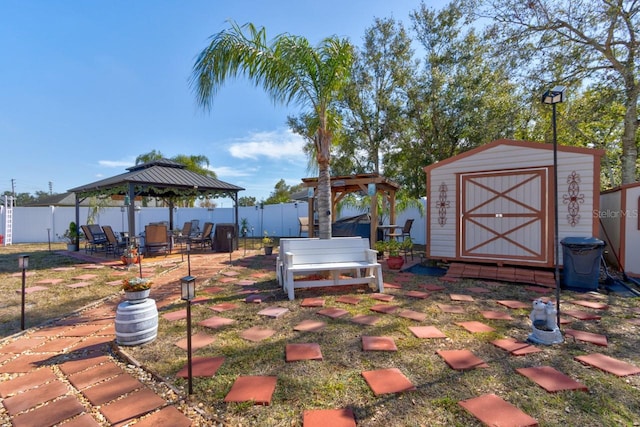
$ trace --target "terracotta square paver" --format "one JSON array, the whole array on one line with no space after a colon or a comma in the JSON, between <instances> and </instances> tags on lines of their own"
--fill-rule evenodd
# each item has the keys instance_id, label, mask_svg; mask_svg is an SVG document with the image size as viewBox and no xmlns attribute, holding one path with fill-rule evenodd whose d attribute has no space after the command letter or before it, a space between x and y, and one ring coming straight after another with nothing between
<instances>
[{"instance_id":1,"label":"terracotta square paver","mask_svg":"<svg viewBox=\"0 0 640 427\"><path fill-rule=\"evenodd\" d=\"M235 284L239 286L251 286L256 284L256 281L252 280L244 279L236 282Z\"/></svg>"},{"instance_id":2,"label":"terracotta square paver","mask_svg":"<svg viewBox=\"0 0 640 427\"><path fill-rule=\"evenodd\" d=\"M225 277L218 280L218 281L222 283L231 283L236 282L237 279L236 279L232 277Z\"/></svg>"},{"instance_id":3,"label":"terracotta square paver","mask_svg":"<svg viewBox=\"0 0 640 427\"><path fill-rule=\"evenodd\" d=\"M497 303L511 309L530 309L532 308L532 304L526 302L514 300L498 300Z\"/></svg>"},{"instance_id":4,"label":"terracotta square paver","mask_svg":"<svg viewBox=\"0 0 640 427\"><path fill-rule=\"evenodd\" d=\"M225 290L226 289L221 287L215 286L211 287L210 287L203 289L203 292L212 293L217 293L221 292Z\"/></svg>"},{"instance_id":5,"label":"terracotta square paver","mask_svg":"<svg viewBox=\"0 0 640 427\"><path fill-rule=\"evenodd\" d=\"M29 372L47 363L47 360L51 358L51 354L23 354L18 357L0 366L0 373L24 373Z\"/></svg>"},{"instance_id":6,"label":"terracotta square paver","mask_svg":"<svg viewBox=\"0 0 640 427\"><path fill-rule=\"evenodd\" d=\"M524 289L537 293L542 294L548 294L554 291L554 289L538 286L526 286Z\"/></svg>"},{"instance_id":7,"label":"terracotta square paver","mask_svg":"<svg viewBox=\"0 0 640 427\"><path fill-rule=\"evenodd\" d=\"M418 312L413 310L402 310L397 313L398 316L409 319L421 322L425 320L427 316L425 313Z\"/></svg>"},{"instance_id":8,"label":"terracotta square paver","mask_svg":"<svg viewBox=\"0 0 640 427\"><path fill-rule=\"evenodd\" d=\"M516 372L528 378L549 392L555 392L569 390L575 390L588 391L587 387L564 374L549 366L538 366L540 367L521 368L517 368Z\"/></svg>"},{"instance_id":9,"label":"terracotta square paver","mask_svg":"<svg viewBox=\"0 0 640 427\"><path fill-rule=\"evenodd\" d=\"M286 362L290 362L304 360L323 360L322 355L319 344L315 343L295 343L293 344L287 344L285 350L286 358Z\"/></svg>"},{"instance_id":10,"label":"terracotta square paver","mask_svg":"<svg viewBox=\"0 0 640 427\"><path fill-rule=\"evenodd\" d=\"M82 413L85 409L77 398L70 396L66 396L56 401L55 405L44 405L31 411L20 414L13 417L12 422L13 427L36 427L43 426L43 420L46 420L48 426L51 426Z\"/></svg>"},{"instance_id":11,"label":"terracotta square paver","mask_svg":"<svg viewBox=\"0 0 640 427\"><path fill-rule=\"evenodd\" d=\"M336 302L344 303L354 305L356 305L363 300L361 298L350 296L342 296L337 298L336 297Z\"/></svg>"},{"instance_id":12,"label":"terracotta square paver","mask_svg":"<svg viewBox=\"0 0 640 427\"><path fill-rule=\"evenodd\" d=\"M456 301L471 302L475 301L473 297L469 295L459 294L450 294L449 296L452 301Z\"/></svg>"},{"instance_id":13,"label":"terracotta square paver","mask_svg":"<svg viewBox=\"0 0 640 427\"><path fill-rule=\"evenodd\" d=\"M67 376L68 380L78 389L82 389L105 379L111 377L122 374L125 372L117 365L111 361L104 364L93 367L86 370Z\"/></svg>"},{"instance_id":14,"label":"terracotta square paver","mask_svg":"<svg viewBox=\"0 0 640 427\"><path fill-rule=\"evenodd\" d=\"M191 340L192 351L202 348L212 343L216 340L216 337L210 335L203 332L199 332L192 335ZM187 351L188 348L187 337L186 337L176 342L175 341L175 345L184 350Z\"/></svg>"},{"instance_id":15,"label":"terracotta square paver","mask_svg":"<svg viewBox=\"0 0 640 427\"><path fill-rule=\"evenodd\" d=\"M397 351L397 346L396 346L393 338L388 336L362 336L362 343L363 351Z\"/></svg>"},{"instance_id":16,"label":"terracotta square paver","mask_svg":"<svg viewBox=\"0 0 640 427\"><path fill-rule=\"evenodd\" d=\"M14 341L7 345L0 347L0 351L3 353L9 353L18 354L24 352L24 351L33 349L41 345L45 342L45 336L34 336L27 338L22 337Z\"/></svg>"},{"instance_id":17,"label":"terracotta square paver","mask_svg":"<svg viewBox=\"0 0 640 427\"><path fill-rule=\"evenodd\" d=\"M60 369L64 374L69 375L82 371L89 368L106 362L110 362L112 360L107 356L95 353L91 355L77 359L68 361L58 365Z\"/></svg>"},{"instance_id":18,"label":"terracotta square paver","mask_svg":"<svg viewBox=\"0 0 640 427\"><path fill-rule=\"evenodd\" d=\"M523 342L516 341L515 339L509 338L504 339L500 339L492 341L491 343L496 346L511 353L512 354L518 356L542 351L541 349L530 344Z\"/></svg>"},{"instance_id":19,"label":"terracotta square paver","mask_svg":"<svg viewBox=\"0 0 640 427\"><path fill-rule=\"evenodd\" d=\"M86 287L91 285L91 283L89 282L77 282L77 283L65 285L66 286L73 289Z\"/></svg>"},{"instance_id":20,"label":"terracotta square paver","mask_svg":"<svg viewBox=\"0 0 640 427\"><path fill-rule=\"evenodd\" d=\"M98 277L96 274L81 274L83 275L76 276L72 278L72 280L85 281L94 279Z\"/></svg>"},{"instance_id":21,"label":"terracotta square paver","mask_svg":"<svg viewBox=\"0 0 640 427\"><path fill-rule=\"evenodd\" d=\"M198 325L214 329L223 327L235 323L234 319L225 318L221 317L213 316L209 318L202 321L198 322Z\"/></svg>"},{"instance_id":22,"label":"terracotta square paver","mask_svg":"<svg viewBox=\"0 0 640 427\"><path fill-rule=\"evenodd\" d=\"M307 410L303 411L303 427L325 427L329 426L334 427L356 427L355 418L352 409L348 408L342 409Z\"/></svg>"},{"instance_id":23,"label":"terracotta square paver","mask_svg":"<svg viewBox=\"0 0 640 427\"><path fill-rule=\"evenodd\" d=\"M35 388L30 389L22 393L7 398L3 400L3 404L10 416L11 415L15 415L21 412L64 395L69 391L69 389L66 384L58 380L53 381Z\"/></svg>"},{"instance_id":24,"label":"terracotta square paver","mask_svg":"<svg viewBox=\"0 0 640 427\"><path fill-rule=\"evenodd\" d=\"M35 283L39 285L53 285L58 284L65 281L63 280L65 279L54 279L48 278L50 279L43 279L36 282Z\"/></svg>"},{"instance_id":25,"label":"terracotta square paver","mask_svg":"<svg viewBox=\"0 0 640 427\"><path fill-rule=\"evenodd\" d=\"M25 290L25 294L31 294L36 292L48 290L48 287L42 286L33 286L31 287L26 287ZM21 290L16 290L16 293L21 293Z\"/></svg>"},{"instance_id":26,"label":"terracotta square paver","mask_svg":"<svg viewBox=\"0 0 640 427\"><path fill-rule=\"evenodd\" d=\"M348 311L342 309L331 307L330 308L326 308L318 311L317 314L325 316L332 318L338 318L348 314Z\"/></svg>"},{"instance_id":27,"label":"terracotta square paver","mask_svg":"<svg viewBox=\"0 0 640 427\"><path fill-rule=\"evenodd\" d=\"M59 425L59 427L100 427L101 425L90 415L86 413L65 422Z\"/></svg>"},{"instance_id":28,"label":"terracotta square paver","mask_svg":"<svg viewBox=\"0 0 640 427\"><path fill-rule=\"evenodd\" d=\"M89 401L94 405L101 405L111 401L123 395L139 388L143 387L143 384L135 378L128 374L122 374L100 383L92 387L87 388L81 391Z\"/></svg>"},{"instance_id":29,"label":"terracotta square paver","mask_svg":"<svg viewBox=\"0 0 640 427\"><path fill-rule=\"evenodd\" d=\"M221 356L219 357L192 357L192 373L193 377L212 377L224 362L225 358ZM176 373L176 377L183 378L188 378L188 363Z\"/></svg>"},{"instance_id":30,"label":"terracotta square paver","mask_svg":"<svg viewBox=\"0 0 640 427\"><path fill-rule=\"evenodd\" d=\"M475 356L471 351L464 349L462 350L438 350L437 354L441 356L450 367L455 370L468 370L478 368L488 368L489 366L481 359Z\"/></svg>"},{"instance_id":31,"label":"terracotta square paver","mask_svg":"<svg viewBox=\"0 0 640 427\"><path fill-rule=\"evenodd\" d=\"M56 380L57 377L49 367L44 367L18 377L0 382L0 397L5 398L11 394L18 393L22 391L27 390L50 381Z\"/></svg>"},{"instance_id":32,"label":"terracotta square paver","mask_svg":"<svg viewBox=\"0 0 640 427\"><path fill-rule=\"evenodd\" d=\"M476 321L468 321L464 322L456 322L456 324L462 327L468 331L472 333L478 333L491 332L495 330L495 329L483 323Z\"/></svg>"},{"instance_id":33,"label":"terracotta square paver","mask_svg":"<svg viewBox=\"0 0 640 427\"><path fill-rule=\"evenodd\" d=\"M591 313L583 311L577 310L568 310L564 309L566 310L561 310L561 313L564 314L568 315L580 320L597 320L601 319L601 316Z\"/></svg>"},{"instance_id":34,"label":"terracotta square paver","mask_svg":"<svg viewBox=\"0 0 640 427\"><path fill-rule=\"evenodd\" d=\"M435 284L421 284L417 286L432 292L439 291L447 289L443 286Z\"/></svg>"},{"instance_id":35,"label":"terracotta square paver","mask_svg":"<svg viewBox=\"0 0 640 427\"><path fill-rule=\"evenodd\" d=\"M487 319L494 320L513 320L513 316L512 318L508 313L506 313L499 311L481 311L482 316Z\"/></svg>"},{"instance_id":36,"label":"terracotta square paver","mask_svg":"<svg viewBox=\"0 0 640 427\"><path fill-rule=\"evenodd\" d=\"M165 400L147 388L133 392L124 398L102 406L100 411L112 425L128 422L134 418L157 408L165 404Z\"/></svg>"},{"instance_id":37,"label":"terracotta square paver","mask_svg":"<svg viewBox=\"0 0 640 427\"><path fill-rule=\"evenodd\" d=\"M322 331L326 327L326 323L319 321L307 319L308 320L304 320L292 328L297 331L312 332L318 332Z\"/></svg>"},{"instance_id":38,"label":"terracotta square paver","mask_svg":"<svg viewBox=\"0 0 640 427\"><path fill-rule=\"evenodd\" d=\"M566 335L573 336L577 340L592 343L596 345L607 347L608 346L607 337L604 335L582 331L575 330L571 329L567 329L564 331Z\"/></svg>"},{"instance_id":39,"label":"terracotta square paver","mask_svg":"<svg viewBox=\"0 0 640 427\"><path fill-rule=\"evenodd\" d=\"M360 315L355 315L351 320L352 322L364 325L373 325L379 321L381 317L373 315L368 315L358 314Z\"/></svg>"},{"instance_id":40,"label":"terracotta square paver","mask_svg":"<svg viewBox=\"0 0 640 427\"><path fill-rule=\"evenodd\" d=\"M289 312L289 309L288 309L284 307L279 307L275 306L273 307L269 307L262 310L256 314L274 318L278 318Z\"/></svg>"},{"instance_id":41,"label":"terracotta square paver","mask_svg":"<svg viewBox=\"0 0 640 427\"><path fill-rule=\"evenodd\" d=\"M229 277L235 277L241 274L240 272L232 270L227 271L223 272L222 271L222 275Z\"/></svg>"},{"instance_id":42,"label":"terracotta square paver","mask_svg":"<svg viewBox=\"0 0 640 427\"><path fill-rule=\"evenodd\" d=\"M462 314L466 313L466 311L464 307L456 305L441 304L437 304L441 311L452 314Z\"/></svg>"},{"instance_id":43,"label":"terracotta square paver","mask_svg":"<svg viewBox=\"0 0 640 427\"><path fill-rule=\"evenodd\" d=\"M37 351L42 353L51 352L62 352L76 345L81 341L82 337L57 337L56 339L52 340L37 348Z\"/></svg>"},{"instance_id":44,"label":"terracotta square paver","mask_svg":"<svg viewBox=\"0 0 640 427\"><path fill-rule=\"evenodd\" d=\"M580 356L576 356L575 359L585 364L593 366L606 372L608 372L617 376L625 376L639 374L640 372L640 368L624 361L620 360L598 353Z\"/></svg>"},{"instance_id":45,"label":"terracotta square paver","mask_svg":"<svg viewBox=\"0 0 640 427\"><path fill-rule=\"evenodd\" d=\"M389 393L396 393L416 390L415 386L410 381L398 368L385 369L362 372L363 377L376 396Z\"/></svg>"},{"instance_id":46,"label":"terracotta square paver","mask_svg":"<svg viewBox=\"0 0 640 427\"><path fill-rule=\"evenodd\" d=\"M276 331L271 329L258 327L259 326L255 326L241 332L240 336L245 339L254 342L258 342L262 340L266 339L274 335Z\"/></svg>"},{"instance_id":47,"label":"terracotta square paver","mask_svg":"<svg viewBox=\"0 0 640 427\"><path fill-rule=\"evenodd\" d=\"M446 338L446 335L440 331L437 327L433 326L410 326L409 329L417 338L429 339L432 338Z\"/></svg>"},{"instance_id":48,"label":"terracotta square paver","mask_svg":"<svg viewBox=\"0 0 640 427\"><path fill-rule=\"evenodd\" d=\"M173 406L168 406L156 412L140 421L136 422L135 426L142 427L188 427L192 425L192 422L181 412Z\"/></svg>"},{"instance_id":49,"label":"terracotta square paver","mask_svg":"<svg viewBox=\"0 0 640 427\"><path fill-rule=\"evenodd\" d=\"M443 277L439 277L438 280L443 282L452 283L457 283L461 282L461 279L456 277L451 277L450 275L446 275Z\"/></svg>"},{"instance_id":50,"label":"terracotta square paver","mask_svg":"<svg viewBox=\"0 0 640 427\"><path fill-rule=\"evenodd\" d=\"M372 311L387 314L389 314L393 313L399 309L399 307L395 305L379 304L370 307L371 312Z\"/></svg>"},{"instance_id":51,"label":"terracotta square paver","mask_svg":"<svg viewBox=\"0 0 640 427\"><path fill-rule=\"evenodd\" d=\"M304 298L300 304L301 307L324 307L325 301L324 299L320 298Z\"/></svg>"},{"instance_id":52,"label":"terracotta square paver","mask_svg":"<svg viewBox=\"0 0 640 427\"><path fill-rule=\"evenodd\" d=\"M237 378L224 400L226 402L243 402L252 401L256 404L269 405L277 383L277 377L273 376L242 376Z\"/></svg>"},{"instance_id":53,"label":"terracotta square paver","mask_svg":"<svg viewBox=\"0 0 640 427\"><path fill-rule=\"evenodd\" d=\"M517 427L538 426L537 420L528 415L515 406L494 394L486 394L479 397L457 402L457 403L477 418L484 424L488 426L513 427Z\"/></svg>"},{"instance_id":54,"label":"terracotta square paver","mask_svg":"<svg viewBox=\"0 0 640 427\"><path fill-rule=\"evenodd\" d=\"M105 325L101 324L84 324L86 325L81 325L74 327L66 329L61 335L71 337L85 337L92 334L96 333L101 330L105 328Z\"/></svg>"},{"instance_id":55,"label":"terracotta square paver","mask_svg":"<svg viewBox=\"0 0 640 427\"><path fill-rule=\"evenodd\" d=\"M589 308L600 310L604 310L608 309L608 305L604 303L594 301L578 300L571 300L573 301L568 301L572 304L578 305Z\"/></svg>"},{"instance_id":56,"label":"terracotta square paver","mask_svg":"<svg viewBox=\"0 0 640 427\"><path fill-rule=\"evenodd\" d=\"M402 289L402 285L394 283L390 283L385 282L383 283L385 290L386 288L393 289ZM398 281L400 281L399 279Z\"/></svg>"},{"instance_id":57,"label":"terracotta square paver","mask_svg":"<svg viewBox=\"0 0 640 427\"><path fill-rule=\"evenodd\" d=\"M404 294L404 295L408 297L416 298L420 299L424 299L428 298L430 294L426 292L416 291L409 291Z\"/></svg>"},{"instance_id":58,"label":"terracotta square paver","mask_svg":"<svg viewBox=\"0 0 640 427\"><path fill-rule=\"evenodd\" d=\"M373 299L385 302L389 302L393 300L395 296L391 295L376 293L375 293L370 296Z\"/></svg>"},{"instance_id":59,"label":"terracotta square paver","mask_svg":"<svg viewBox=\"0 0 640 427\"><path fill-rule=\"evenodd\" d=\"M226 302L228 303L222 303L209 307L212 310L218 312L222 312L232 310L238 308L238 304L230 303Z\"/></svg>"},{"instance_id":60,"label":"terracotta square paver","mask_svg":"<svg viewBox=\"0 0 640 427\"><path fill-rule=\"evenodd\" d=\"M174 311L163 314L162 315L163 318L169 321L175 321L179 320L186 319L187 314L186 309L182 309L180 310Z\"/></svg>"}]
</instances>

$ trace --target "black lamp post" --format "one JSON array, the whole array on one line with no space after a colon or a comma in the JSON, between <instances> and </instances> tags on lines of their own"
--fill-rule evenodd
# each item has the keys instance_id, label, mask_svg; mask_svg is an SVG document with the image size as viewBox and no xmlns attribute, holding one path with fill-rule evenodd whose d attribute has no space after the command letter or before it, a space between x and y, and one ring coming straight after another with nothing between
<instances>
[{"instance_id":1,"label":"black lamp post","mask_svg":"<svg viewBox=\"0 0 640 427\"><path fill-rule=\"evenodd\" d=\"M195 277L189 275L182 278L181 281L181 299L186 301L187 319L187 345L188 367L188 393L189 395L193 394L192 373L192 342L191 338L192 334L191 321L191 300L195 298Z\"/></svg>"},{"instance_id":2,"label":"black lamp post","mask_svg":"<svg viewBox=\"0 0 640 427\"><path fill-rule=\"evenodd\" d=\"M566 88L563 86L557 86L545 92L542 97L542 103L552 105L553 150L554 182L554 258L556 293L557 324L560 326L560 284L559 261L559 228L558 199L558 178L557 145L556 104L564 102L565 98L565 92Z\"/></svg>"},{"instance_id":3,"label":"black lamp post","mask_svg":"<svg viewBox=\"0 0 640 427\"><path fill-rule=\"evenodd\" d=\"M29 255L22 255L18 257L18 265L22 272L21 307L21 330L25 330L25 297L26 269L28 268L29 260Z\"/></svg>"},{"instance_id":4,"label":"black lamp post","mask_svg":"<svg viewBox=\"0 0 640 427\"><path fill-rule=\"evenodd\" d=\"M187 254L188 268L188 276L191 276L190 257L190 254L191 246L190 242L187 242L186 245Z\"/></svg>"}]
</instances>

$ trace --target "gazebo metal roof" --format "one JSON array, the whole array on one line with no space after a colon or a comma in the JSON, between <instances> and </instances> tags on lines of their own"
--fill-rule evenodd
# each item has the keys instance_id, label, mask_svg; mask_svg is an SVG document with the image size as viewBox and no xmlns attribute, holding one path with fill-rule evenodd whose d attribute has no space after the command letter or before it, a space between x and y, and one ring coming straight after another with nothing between
<instances>
[{"instance_id":1,"label":"gazebo metal roof","mask_svg":"<svg viewBox=\"0 0 640 427\"><path fill-rule=\"evenodd\" d=\"M185 165L168 159L160 159L127 168L128 172L70 189L76 196L76 223L79 223L79 204L82 199L92 196L112 196L116 195L129 196L129 200L133 201L138 196L163 198L169 200L170 217L170 227L173 228L173 203L176 198L189 197L228 197L234 200L236 228L238 220L238 192L244 190L244 188L204 175L188 170ZM129 230L135 231L135 221L134 206L131 202L128 211Z\"/></svg>"}]
</instances>

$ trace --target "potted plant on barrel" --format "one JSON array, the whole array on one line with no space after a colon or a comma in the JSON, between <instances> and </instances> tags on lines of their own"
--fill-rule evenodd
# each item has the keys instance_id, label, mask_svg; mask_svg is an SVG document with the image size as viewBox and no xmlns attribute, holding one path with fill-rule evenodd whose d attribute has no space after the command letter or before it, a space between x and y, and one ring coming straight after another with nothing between
<instances>
[{"instance_id":1,"label":"potted plant on barrel","mask_svg":"<svg viewBox=\"0 0 640 427\"><path fill-rule=\"evenodd\" d=\"M381 240L376 242L375 247L378 252L384 252L388 253L387 264L390 269L400 269L404 263L404 258L400 254L401 251L411 248L412 242L410 238L406 238L403 240L390 239L385 241Z\"/></svg>"},{"instance_id":2,"label":"potted plant on barrel","mask_svg":"<svg viewBox=\"0 0 640 427\"><path fill-rule=\"evenodd\" d=\"M268 232L264 230L264 235L262 239L262 243L264 248L265 254L266 255L271 255L273 250L274 242L273 238L269 236Z\"/></svg>"},{"instance_id":3,"label":"potted plant on barrel","mask_svg":"<svg viewBox=\"0 0 640 427\"><path fill-rule=\"evenodd\" d=\"M152 283L150 279L136 277L132 278L124 278L122 284L122 288L125 293L125 297L130 304L140 303L144 301L149 296Z\"/></svg>"},{"instance_id":4,"label":"potted plant on barrel","mask_svg":"<svg viewBox=\"0 0 640 427\"><path fill-rule=\"evenodd\" d=\"M69 225L69 228L64 232L62 236L57 236L67 242L67 251L77 251L76 239L80 237L76 223L72 221Z\"/></svg>"}]
</instances>

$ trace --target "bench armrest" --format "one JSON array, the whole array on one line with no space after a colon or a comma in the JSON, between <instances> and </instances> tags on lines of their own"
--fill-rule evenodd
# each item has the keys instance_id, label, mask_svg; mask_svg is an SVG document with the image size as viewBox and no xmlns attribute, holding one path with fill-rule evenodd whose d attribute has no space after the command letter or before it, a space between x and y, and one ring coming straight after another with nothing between
<instances>
[{"instance_id":1,"label":"bench armrest","mask_svg":"<svg viewBox=\"0 0 640 427\"><path fill-rule=\"evenodd\" d=\"M373 264L373 263L377 263L377 257L378 251L371 249L365 249L365 253L367 262Z\"/></svg>"}]
</instances>

